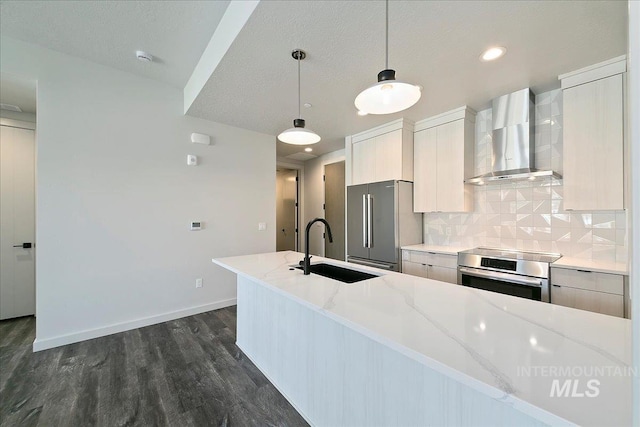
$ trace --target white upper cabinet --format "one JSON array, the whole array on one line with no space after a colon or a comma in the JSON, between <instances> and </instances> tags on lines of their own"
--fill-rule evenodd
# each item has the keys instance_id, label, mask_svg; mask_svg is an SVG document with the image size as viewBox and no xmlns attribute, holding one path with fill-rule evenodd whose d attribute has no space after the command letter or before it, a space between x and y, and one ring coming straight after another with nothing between
<instances>
[{"instance_id":1,"label":"white upper cabinet","mask_svg":"<svg viewBox=\"0 0 640 427\"><path fill-rule=\"evenodd\" d=\"M626 60L621 57L613 60L560 76L563 90L563 168L564 206L565 210L620 210L624 208L624 73L626 69Z\"/></svg>"},{"instance_id":2,"label":"white upper cabinet","mask_svg":"<svg viewBox=\"0 0 640 427\"><path fill-rule=\"evenodd\" d=\"M430 183L436 183L437 177L437 129L435 127L414 133L414 212L432 212L437 210L437 190L436 185L430 185Z\"/></svg>"},{"instance_id":3,"label":"white upper cabinet","mask_svg":"<svg viewBox=\"0 0 640 427\"><path fill-rule=\"evenodd\" d=\"M400 119L395 121L347 138L347 152L351 154L351 185L393 180L413 181L413 123L404 119Z\"/></svg>"},{"instance_id":4,"label":"white upper cabinet","mask_svg":"<svg viewBox=\"0 0 640 427\"><path fill-rule=\"evenodd\" d=\"M467 107L463 107L416 123L416 131L414 135L414 212L468 212L473 210L472 188L464 183L465 179L473 175L475 123L475 112Z\"/></svg>"}]
</instances>

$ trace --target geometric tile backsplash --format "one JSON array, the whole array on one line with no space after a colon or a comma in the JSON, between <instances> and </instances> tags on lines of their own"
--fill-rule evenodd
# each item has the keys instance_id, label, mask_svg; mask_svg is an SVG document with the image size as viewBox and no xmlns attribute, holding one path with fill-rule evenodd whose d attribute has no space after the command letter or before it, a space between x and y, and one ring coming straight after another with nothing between
<instances>
[{"instance_id":1,"label":"geometric tile backsplash","mask_svg":"<svg viewBox=\"0 0 640 427\"><path fill-rule=\"evenodd\" d=\"M628 262L627 222L626 211L594 211L568 212L563 210L563 192L562 179L542 182L528 181L474 187L474 213L424 213L424 241L427 245L482 246L561 253L566 256L588 259ZM535 164L538 169L551 169L562 174L562 91L560 89L536 95ZM491 171L491 126L492 113L490 108L479 112L476 117L475 162L475 176Z\"/></svg>"}]
</instances>

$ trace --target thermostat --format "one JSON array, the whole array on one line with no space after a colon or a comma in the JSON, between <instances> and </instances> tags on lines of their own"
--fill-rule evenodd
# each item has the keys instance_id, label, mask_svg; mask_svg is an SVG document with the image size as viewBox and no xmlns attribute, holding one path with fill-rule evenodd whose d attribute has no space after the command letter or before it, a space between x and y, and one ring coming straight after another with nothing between
<instances>
[{"instance_id":1,"label":"thermostat","mask_svg":"<svg viewBox=\"0 0 640 427\"><path fill-rule=\"evenodd\" d=\"M191 231L201 230L201 222L191 222L191 223L190 227Z\"/></svg>"},{"instance_id":2,"label":"thermostat","mask_svg":"<svg viewBox=\"0 0 640 427\"><path fill-rule=\"evenodd\" d=\"M192 166L193 166L197 165L198 161L198 159L196 155L187 155L187 165Z\"/></svg>"}]
</instances>

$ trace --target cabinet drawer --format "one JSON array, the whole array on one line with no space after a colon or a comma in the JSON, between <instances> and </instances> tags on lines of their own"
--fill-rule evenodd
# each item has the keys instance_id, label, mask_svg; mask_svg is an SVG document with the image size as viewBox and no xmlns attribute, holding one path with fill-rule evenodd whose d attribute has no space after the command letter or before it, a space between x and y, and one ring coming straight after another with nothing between
<instances>
[{"instance_id":1,"label":"cabinet drawer","mask_svg":"<svg viewBox=\"0 0 640 427\"><path fill-rule=\"evenodd\" d=\"M624 291L623 276L615 274L611 274L587 271L583 270L574 270L559 268L551 268L551 276L550 280L553 285L557 285L580 289L602 292L619 295L623 295Z\"/></svg>"},{"instance_id":2,"label":"cabinet drawer","mask_svg":"<svg viewBox=\"0 0 640 427\"><path fill-rule=\"evenodd\" d=\"M624 317L624 305L623 296L602 292L598 292L568 287L564 287L551 286L551 303L568 307L590 311L598 313L621 317Z\"/></svg>"},{"instance_id":3,"label":"cabinet drawer","mask_svg":"<svg viewBox=\"0 0 640 427\"><path fill-rule=\"evenodd\" d=\"M457 269L449 268L419 263L404 260L402 263L402 273L420 277L455 284L457 283Z\"/></svg>"},{"instance_id":4,"label":"cabinet drawer","mask_svg":"<svg viewBox=\"0 0 640 427\"><path fill-rule=\"evenodd\" d=\"M430 252L413 251L409 251L409 256L408 260L415 263L419 263L436 266L450 268L457 268L457 255L449 255Z\"/></svg>"},{"instance_id":5,"label":"cabinet drawer","mask_svg":"<svg viewBox=\"0 0 640 427\"><path fill-rule=\"evenodd\" d=\"M437 266L428 267L428 278L448 283L457 284L457 269L441 267Z\"/></svg>"},{"instance_id":6,"label":"cabinet drawer","mask_svg":"<svg viewBox=\"0 0 640 427\"><path fill-rule=\"evenodd\" d=\"M419 277L428 278L427 266L420 263L416 263L404 260L402 263L402 273Z\"/></svg>"}]
</instances>

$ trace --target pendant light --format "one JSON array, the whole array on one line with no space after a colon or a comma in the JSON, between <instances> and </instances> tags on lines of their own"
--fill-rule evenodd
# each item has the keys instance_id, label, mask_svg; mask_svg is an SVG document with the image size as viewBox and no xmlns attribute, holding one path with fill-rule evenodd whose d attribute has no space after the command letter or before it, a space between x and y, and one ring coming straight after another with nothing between
<instances>
[{"instance_id":1,"label":"pendant light","mask_svg":"<svg viewBox=\"0 0 640 427\"><path fill-rule=\"evenodd\" d=\"M320 136L311 130L305 128L305 120L301 118L300 105L300 61L306 58L306 54L302 49L297 49L292 52L292 56L298 63L298 118L293 120L294 127L283 131L278 137L279 140L285 143L296 145L308 145L317 143L321 140Z\"/></svg>"},{"instance_id":2,"label":"pendant light","mask_svg":"<svg viewBox=\"0 0 640 427\"><path fill-rule=\"evenodd\" d=\"M385 55L385 69L378 74L378 82L361 92L356 98L354 103L359 112L370 114L390 114L404 110L412 106L420 99L421 95L420 87L407 83L399 81L395 79L395 70L389 69L388 64L388 9L389 1L386 0Z\"/></svg>"}]
</instances>

